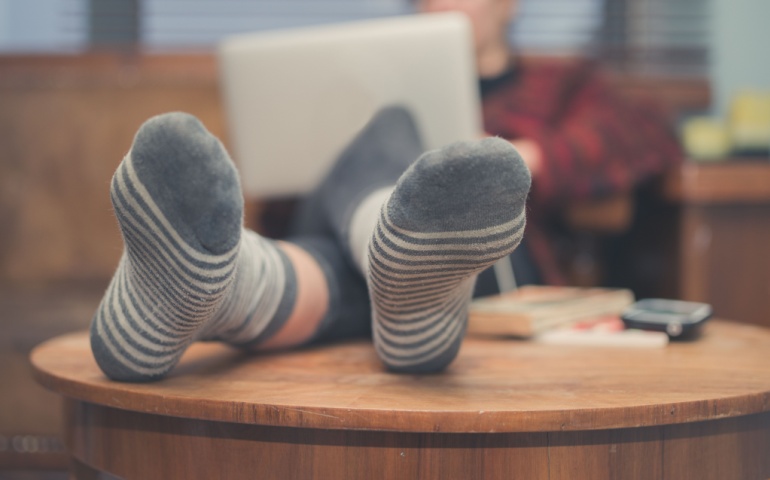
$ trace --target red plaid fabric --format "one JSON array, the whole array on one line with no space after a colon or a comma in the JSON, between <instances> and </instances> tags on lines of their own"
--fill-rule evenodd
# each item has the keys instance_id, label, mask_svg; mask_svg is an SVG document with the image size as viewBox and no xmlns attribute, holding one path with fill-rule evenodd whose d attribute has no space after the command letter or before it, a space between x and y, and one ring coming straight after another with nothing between
<instances>
[{"instance_id":1,"label":"red plaid fabric","mask_svg":"<svg viewBox=\"0 0 770 480\"><path fill-rule=\"evenodd\" d=\"M515 69L500 78L482 81L483 122L487 133L509 139L531 139L538 143L543 155L541 169L534 178L530 199L527 237L535 262L540 269L546 283L559 284L565 282L556 261L554 241L548 237L546 225L565 205L578 200L596 199L619 193L630 192L646 180L681 162L682 156L678 141L668 122L653 104L633 103L615 93L595 64L587 61L537 61L517 60Z\"/></svg>"}]
</instances>

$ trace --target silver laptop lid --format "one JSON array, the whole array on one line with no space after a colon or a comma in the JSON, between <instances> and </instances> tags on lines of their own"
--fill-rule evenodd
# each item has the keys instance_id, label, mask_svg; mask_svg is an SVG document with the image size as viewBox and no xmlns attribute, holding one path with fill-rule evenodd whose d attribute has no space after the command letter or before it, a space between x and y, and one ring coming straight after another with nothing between
<instances>
[{"instance_id":1,"label":"silver laptop lid","mask_svg":"<svg viewBox=\"0 0 770 480\"><path fill-rule=\"evenodd\" d=\"M391 104L405 105L415 114L426 148L435 148L454 141L478 137L481 132L480 111L471 28L466 18L457 12L425 15L414 15L297 29L234 36L223 41L219 51L220 67L232 154L240 169L246 196L271 197L302 194L312 189L331 166L335 158L378 109Z\"/></svg>"}]
</instances>

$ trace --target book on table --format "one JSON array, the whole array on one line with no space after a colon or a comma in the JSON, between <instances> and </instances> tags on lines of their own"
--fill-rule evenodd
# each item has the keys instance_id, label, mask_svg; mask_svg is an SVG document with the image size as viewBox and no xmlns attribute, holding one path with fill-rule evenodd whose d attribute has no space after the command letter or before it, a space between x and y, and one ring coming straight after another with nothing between
<instances>
[{"instance_id":1,"label":"book on table","mask_svg":"<svg viewBox=\"0 0 770 480\"><path fill-rule=\"evenodd\" d=\"M629 289L536 286L525 286L508 293L475 299L471 304L468 328L468 333L472 335L520 337L526 338L533 337L547 331L572 325L585 320L610 315L619 315L623 310L634 302L634 295Z\"/></svg>"}]
</instances>

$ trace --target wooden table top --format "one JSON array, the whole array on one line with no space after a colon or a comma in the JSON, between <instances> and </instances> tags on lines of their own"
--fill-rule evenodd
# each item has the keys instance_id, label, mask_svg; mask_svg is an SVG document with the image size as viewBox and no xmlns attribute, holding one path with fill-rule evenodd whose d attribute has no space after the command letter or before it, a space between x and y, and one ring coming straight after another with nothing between
<instances>
[{"instance_id":1,"label":"wooden table top","mask_svg":"<svg viewBox=\"0 0 770 480\"><path fill-rule=\"evenodd\" d=\"M38 346L31 355L36 377L43 385L67 397L108 406L147 413L237 423L329 429L359 429L410 432L519 432L602 429L662 425L723 418L770 411L770 331L756 326L711 321L700 339L686 343L673 343L662 349L635 349L550 346L522 341L467 338L456 361L442 375L396 375L383 370L369 341L359 341L282 353L249 355L216 343L199 343L192 346L174 371L164 380L148 384L117 383L106 379L93 360L86 333L67 334Z\"/></svg>"}]
</instances>

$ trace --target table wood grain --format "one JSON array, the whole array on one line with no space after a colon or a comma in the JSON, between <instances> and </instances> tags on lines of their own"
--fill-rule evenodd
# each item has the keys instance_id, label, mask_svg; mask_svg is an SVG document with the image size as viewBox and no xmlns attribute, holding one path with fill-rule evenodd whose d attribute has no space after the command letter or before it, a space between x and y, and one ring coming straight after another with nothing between
<instances>
[{"instance_id":1,"label":"table wood grain","mask_svg":"<svg viewBox=\"0 0 770 480\"><path fill-rule=\"evenodd\" d=\"M148 384L119 383L108 380L97 367L91 355L85 333L62 336L35 349L31 354L36 376L43 385L63 395L96 404L148 413L238 423L310 428L387 430L405 432L512 432L584 430L676 424L770 411L770 332L759 327L712 322L708 325L701 339L690 343L674 343L664 349L631 349L546 346L522 341L467 339L458 358L445 373L436 375L398 375L383 370L370 343L363 341L268 355L249 355L216 343L199 343L190 348L179 365L166 380Z\"/></svg>"},{"instance_id":2,"label":"table wood grain","mask_svg":"<svg viewBox=\"0 0 770 480\"><path fill-rule=\"evenodd\" d=\"M458 358L445 373L434 375L395 375L383 370L370 343L361 341L267 355L248 355L219 344L195 344L167 379L151 384L117 383L104 378L92 359L85 333L66 335L40 345L31 355L37 380L65 397L65 436L76 479L100 478L99 471L130 479L247 479L492 479L609 479L741 480L770 478L770 332L760 327L712 321L697 341L670 344L666 349L633 349L548 346L521 341L466 339Z\"/></svg>"}]
</instances>

